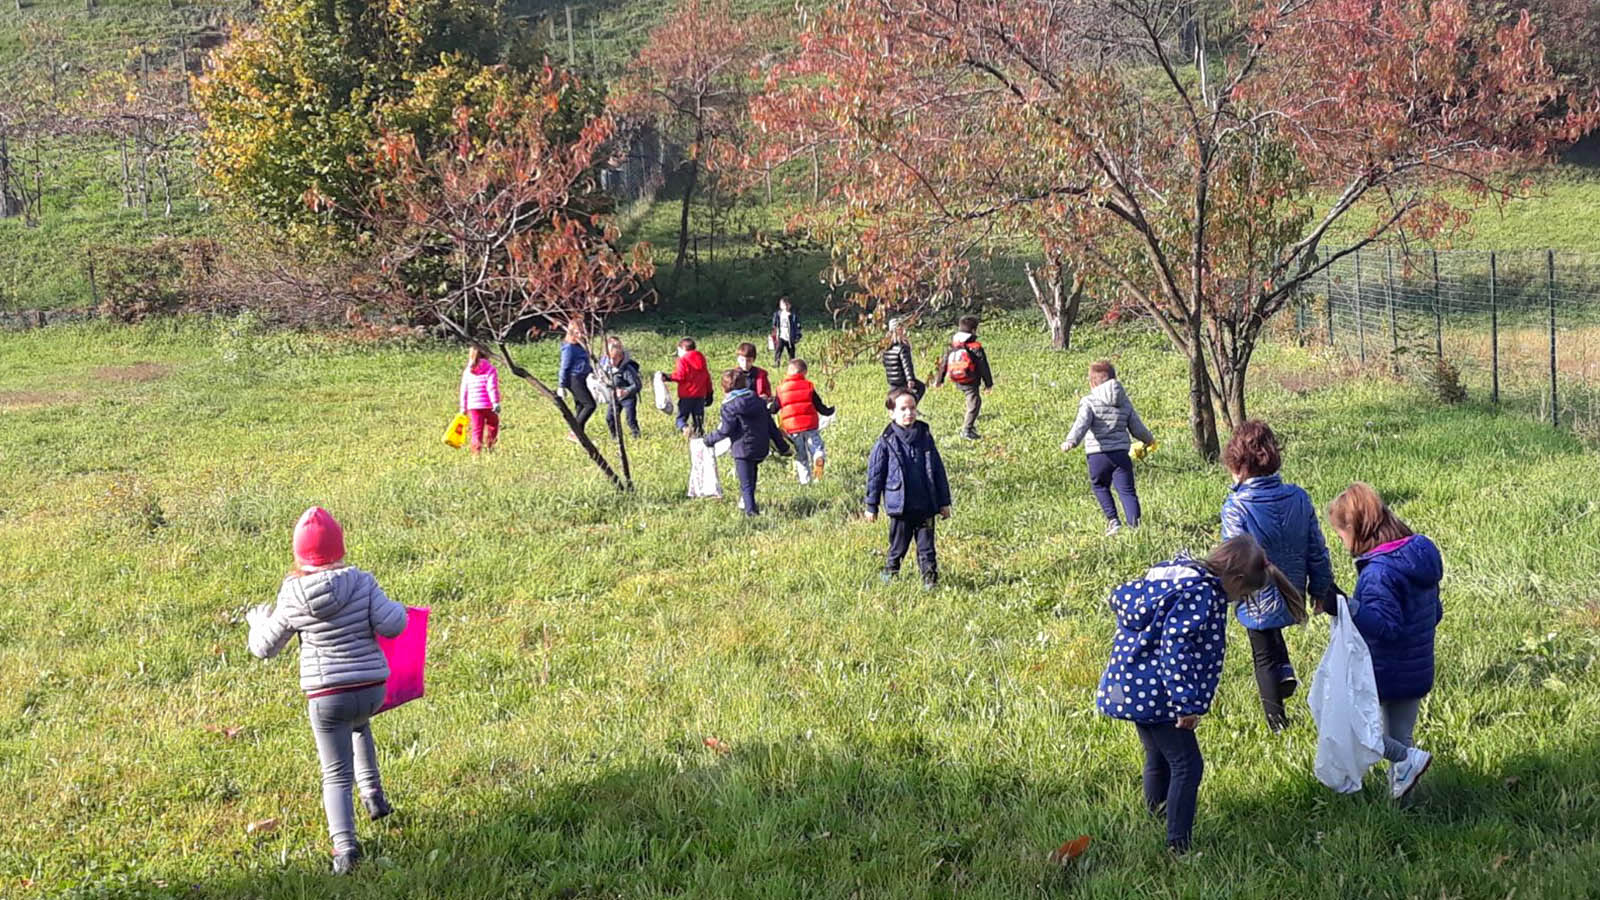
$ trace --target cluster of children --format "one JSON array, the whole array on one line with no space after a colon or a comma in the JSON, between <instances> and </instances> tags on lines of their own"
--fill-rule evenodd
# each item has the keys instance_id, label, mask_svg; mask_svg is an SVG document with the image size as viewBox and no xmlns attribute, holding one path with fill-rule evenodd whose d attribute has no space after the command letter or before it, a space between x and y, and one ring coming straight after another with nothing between
<instances>
[{"instance_id":1,"label":"cluster of children","mask_svg":"<svg viewBox=\"0 0 1600 900\"><path fill-rule=\"evenodd\" d=\"M1440 552L1427 537L1416 534L1366 484L1352 484L1329 505L1330 523L1356 563L1356 591L1347 597L1335 586L1331 561L1308 493L1281 478L1282 448L1268 425L1252 420L1236 429L1222 457L1234 483L1221 507L1221 544L1202 558L1182 553L1110 592L1115 628L1110 659L1096 689L1096 705L1104 715L1133 722L1145 753L1142 788L1148 809L1165 820L1168 846L1179 854L1189 849L1204 764L1195 729L1210 710L1222 671L1229 607L1248 634L1258 692L1269 729L1288 727L1287 701L1299 684L1281 631L1308 618L1305 598L1332 615L1345 603L1370 653L1380 702L1392 797L1405 797L1428 768L1432 757L1412 743L1421 702L1433 687L1435 630L1442 617ZM376 637L394 637L406 627L406 609L386 596L372 575L346 564L342 529L328 512L313 507L300 518L293 533L294 567L280 586L275 607L249 611L249 650L263 659L279 653L297 633L301 639L300 681L322 767L323 797L337 873L348 872L362 856L354 825L353 787L372 820L392 812L381 785L370 721L384 700L389 670ZM822 477L825 461L820 419L831 414L795 353L801 326L785 301L775 315L770 340L776 359L788 354L785 377L776 386L755 361L755 345L739 344L735 367L721 373L720 427L703 435L704 412L712 396L709 366L691 337L679 341L678 366L668 378L678 384L678 426L691 440L730 441L745 513L757 515L757 466L774 449L793 457L801 481ZM952 496L943 458L917 407L923 392L901 322L891 320L884 362L890 420L870 450L865 487L865 518L889 517L889 545L881 578L891 581L914 542L924 587L938 585L935 521L951 517ZM1091 486L1113 535L1121 526L1116 499L1130 528L1142 520L1130 453L1132 439L1155 445L1109 362L1089 367L1089 386L1062 449L1085 446ZM940 363L935 384L952 381L967 395L963 435L975 439L982 391L994 382L971 316L964 317ZM498 375L474 348L461 379L461 410L471 418L473 453L494 446L500 406ZM611 338L599 363L612 433L626 425L638 436L636 404L644 379L619 339ZM595 409L581 327L572 327L563 345L560 384L576 401L579 430Z\"/></svg>"}]
</instances>

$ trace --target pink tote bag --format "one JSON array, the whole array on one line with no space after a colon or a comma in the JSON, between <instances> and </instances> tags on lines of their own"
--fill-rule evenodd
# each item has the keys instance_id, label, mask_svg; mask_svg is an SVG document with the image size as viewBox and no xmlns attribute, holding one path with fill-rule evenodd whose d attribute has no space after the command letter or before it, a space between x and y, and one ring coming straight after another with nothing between
<instances>
[{"instance_id":1,"label":"pink tote bag","mask_svg":"<svg viewBox=\"0 0 1600 900\"><path fill-rule=\"evenodd\" d=\"M385 699L378 712L382 712L424 696L424 673L427 651L427 623L430 609L423 607L407 607L408 620L405 629L397 636L391 639L378 634L376 639L386 658L390 669Z\"/></svg>"}]
</instances>

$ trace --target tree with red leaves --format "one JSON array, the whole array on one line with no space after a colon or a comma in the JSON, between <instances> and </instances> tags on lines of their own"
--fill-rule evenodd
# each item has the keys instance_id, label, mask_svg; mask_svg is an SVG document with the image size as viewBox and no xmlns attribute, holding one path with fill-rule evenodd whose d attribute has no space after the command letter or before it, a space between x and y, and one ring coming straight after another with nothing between
<instances>
[{"instance_id":1,"label":"tree with red leaves","mask_svg":"<svg viewBox=\"0 0 1600 900\"><path fill-rule=\"evenodd\" d=\"M778 31L771 15L738 16L727 0L684 0L671 17L653 31L614 93L613 109L619 116L635 122L648 122L671 135L685 147L678 242L671 283L674 287L685 263L689 243L691 206L703 171L713 179L742 173L741 167L732 163L741 156L750 95L760 82L754 70Z\"/></svg>"},{"instance_id":2,"label":"tree with red leaves","mask_svg":"<svg viewBox=\"0 0 1600 900\"><path fill-rule=\"evenodd\" d=\"M618 435L621 477L580 429L564 399L512 359L505 340L511 332L560 330L576 320L589 335L602 333L606 317L627 308L642 308L649 298L641 286L654 272L647 245L639 244L625 252L618 249L619 233L605 213L608 202L596 185L595 172L609 148L616 126L609 115L585 115L579 82L549 68L533 90L517 97L498 96L487 109L456 108L452 137L433 153L420 153L411 134L401 131L385 132L375 147L380 187L363 213L382 255L383 268L399 285L393 296L406 316L431 318L462 338L494 347L508 368L553 403L596 465L620 488L631 487L625 446Z\"/></svg>"},{"instance_id":3,"label":"tree with red leaves","mask_svg":"<svg viewBox=\"0 0 1600 900\"><path fill-rule=\"evenodd\" d=\"M764 154L769 165L818 152L826 161L831 201L793 221L833 245L835 280L853 285L865 319L915 305L956 285L973 250L1034 242L1119 289L1189 360L1191 429L1195 450L1210 461L1219 454L1216 402L1230 425L1245 419L1247 369L1264 326L1312 278L1338 259L1386 236L1431 239L1461 224L1466 204L1512 194L1524 169L1593 126L1597 116L1550 68L1526 14L1508 23L1472 15L1470 0L1241 0L1232 21L1248 24L1229 46L1211 47L1195 3L1181 0L855 0L826 10L801 37L800 48L753 106L753 116L772 142Z\"/></svg>"}]
</instances>

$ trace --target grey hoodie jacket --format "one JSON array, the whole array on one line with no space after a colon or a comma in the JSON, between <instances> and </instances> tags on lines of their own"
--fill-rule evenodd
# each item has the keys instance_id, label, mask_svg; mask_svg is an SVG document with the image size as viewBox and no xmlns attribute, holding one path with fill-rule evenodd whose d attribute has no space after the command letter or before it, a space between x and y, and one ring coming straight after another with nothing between
<instances>
[{"instance_id":1,"label":"grey hoodie jacket","mask_svg":"<svg viewBox=\"0 0 1600 900\"><path fill-rule=\"evenodd\" d=\"M384 681L390 676L386 660L374 636L394 637L403 631L408 620L406 607L386 596L371 573L349 566L285 579L279 591L276 607L268 617L251 626L248 643L251 654L264 659L281 652L294 634L301 636L300 687L306 693L347 685Z\"/></svg>"},{"instance_id":2,"label":"grey hoodie jacket","mask_svg":"<svg viewBox=\"0 0 1600 900\"><path fill-rule=\"evenodd\" d=\"M1147 444L1155 440L1134 409L1124 390L1117 379L1109 379L1093 389L1081 400L1077 416L1065 441L1073 447L1082 442L1086 453L1103 453L1129 449L1131 445L1129 434Z\"/></svg>"}]
</instances>

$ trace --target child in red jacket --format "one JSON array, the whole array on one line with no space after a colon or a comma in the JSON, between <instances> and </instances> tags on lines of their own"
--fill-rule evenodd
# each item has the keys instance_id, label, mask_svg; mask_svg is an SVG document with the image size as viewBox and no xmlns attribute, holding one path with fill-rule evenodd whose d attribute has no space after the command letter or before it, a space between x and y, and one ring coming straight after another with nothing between
<instances>
[{"instance_id":1,"label":"child in red jacket","mask_svg":"<svg viewBox=\"0 0 1600 900\"><path fill-rule=\"evenodd\" d=\"M702 353L696 349L696 341L686 336L678 343L678 360L674 373L664 376L665 380L678 383L678 411L675 425L688 437L703 435L705 409L711 398L712 389L707 361Z\"/></svg>"}]
</instances>

